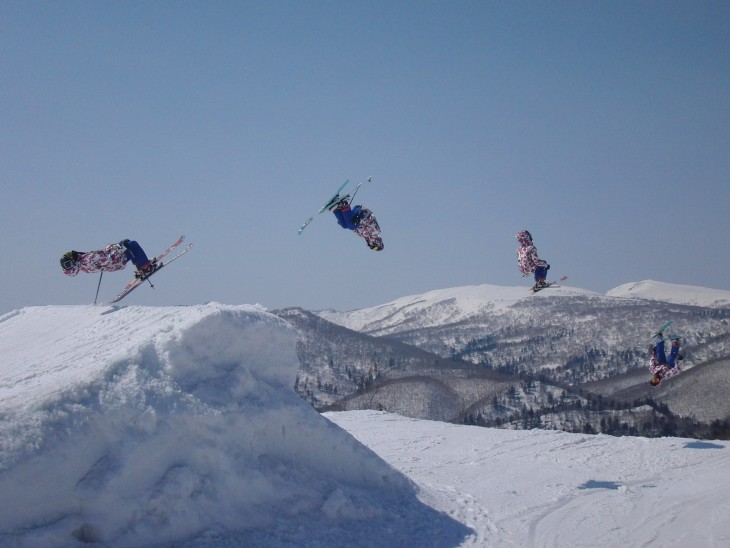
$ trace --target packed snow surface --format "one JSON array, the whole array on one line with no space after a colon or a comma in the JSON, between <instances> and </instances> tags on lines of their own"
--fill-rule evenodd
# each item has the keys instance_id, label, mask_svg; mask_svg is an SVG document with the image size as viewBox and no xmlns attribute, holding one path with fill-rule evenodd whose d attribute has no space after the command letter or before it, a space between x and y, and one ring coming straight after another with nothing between
<instances>
[{"instance_id":1,"label":"packed snow surface","mask_svg":"<svg viewBox=\"0 0 730 548\"><path fill-rule=\"evenodd\" d=\"M543 430L522 431L500 430L412 419L372 410L325 414L422 487L420 498L437 509L447 513L474 530L463 546L515 547L676 546L727 547L730 543L730 442L707 441L673 438L653 439L576 434Z\"/></svg>"},{"instance_id":2,"label":"packed snow surface","mask_svg":"<svg viewBox=\"0 0 730 548\"><path fill-rule=\"evenodd\" d=\"M315 411L292 390L298 366L295 330L287 323L257 307L213 305L154 308L34 307L1 316L0 320L0 546L69 546L98 541L112 546L189 545L365 545L376 535L392 546L409 540L454 545L469 534L467 527L417 500L413 483Z\"/></svg>"},{"instance_id":3,"label":"packed snow surface","mask_svg":"<svg viewBox=\"0 0 730 548\"><path fill-rule=\"evenodd\" d=\"M0 318L0 546L77 546L90 543L112 546L618 546L726 546L730 540L730 443L679 439L614 438L549 431L497 430L410 419L369 410L320 416L293 392L298 365L295 331L289 324L259 307L212 304L181 307L28 307Z\"/></svg>"}]
</instances>

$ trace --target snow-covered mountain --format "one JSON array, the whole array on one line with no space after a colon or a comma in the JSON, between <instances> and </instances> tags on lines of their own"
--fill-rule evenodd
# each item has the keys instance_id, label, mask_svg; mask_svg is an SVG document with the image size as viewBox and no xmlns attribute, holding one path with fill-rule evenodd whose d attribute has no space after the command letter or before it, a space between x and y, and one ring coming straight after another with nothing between
<instances>
[{"instance_id":1,"label":"snow-covered mountain","mask_svg":"<svg viewBox=\"0 0 730 548\"><path fill-rule=\"evenodd\" d=\"M697 286L672 284L650 280L639 282L623 284L607 292L607 296L644 299L680 304L705 307L730 307L730 291L706 288Z\"/></svg>"},{"instance_id":2,"label":"snow-covered mountain","mask_svg":"<svg viewBox=\"0 0 730 548\"><path fill-rule=\"evenodd\" d=\"M403 297L382 305L348 312L328 311L318 312L323 318L354 330L376 335L386 335L392 332L453 324L480 317L486 314L495 315L506 311L518 303L527 300L538 300L553 295L573 296L578 295L585 296L598 295L587 290L556 286L532 296L525 286L513 287L484 284L434 290L421 294Z\"/></svg>"},{"instance_id":3,"label":"snow-covered mountain","mask_svg":"<svg viewBox=\"0 0 730 548\"><path fill-rule=\"evenodd\" d=\"M300 335L297 344L300 366L295 385L297 392L319 410L330 409L358 409L376 404L411 417L451 421L463 421L463 411L477 399L508 390L510 384L519 380L461 361L450 360L406 344L386 338L369 336L329 322L310 312L295 308L274 312L296 327ZM385 393L390 393L393 397L386 398Z\"/></svg>"},{"instance_id":4,"label":"snow-covered mountain","mask_svg":"<svg viewBox=\"0 0 730 548\"><path fill-rule=\"evenodd\" d=\"M317 312L321 317L354 330L376 335L385 335L396 331L453 324L481 316L486 312L494 315L508 311L517 305L557 296L567 297L576 296L599 298L600 294L585 290L561 285L532 295L525 286L512 287L484 284L441 289L404 297L373 307L345 312L328 310ZM608 291L605 297L642 299L667 303L714 308L730 307L730 291L712 289L694 286L671 284L649 280L641 282L628 283Z\"/></svg>"},{"instance_id":5,"label":"snow-covered mountain","mask_svg":"<svg viewBox=\"0 0 730 548\"><path fill-rule=\"evenodd\" d=\"M526 288L480 285L445 289L402 298L379 306L347 312L322 311L317 314L329 321L369 335L385 336L448 358L456 358L487 365L497 370L544 375L553 380L575 384L617 375L644 367L651 333L668 319L674 319L672 331L684 337L691 346L685 366L730 356L730 346L725 339L730 332L730 307L707 307L647 299L628 299L564 287L550 288L532 296ZM694 298L679 289L675 293L678 300Z\"/></svg>"},{"instance_id":6,"label":"snow-covered mountain","mask_svg":"<svg viewBox=\"0 0 730 548\"><path fill-rule=\"evenodd\" d=\"M724 421L730 418L730 406L725 398L705 399L687 396L690 392L671 390L672 383L666 383L659 390L648 387L646 367L652 332L669 318L674 320L671 330L685 338L683 369L692 371L693 393L713 393L730 382L730 369L722 365L730 359L730 308L723 306L697 306L697 291L687 292L682 285L671 291L677 303L658 300L598 294L567 287L550 288L532 296L526 288L483 285L444 289L406 297L376 307L346 312L317 312L322 318L372 336L417 347L445 359L462 360L490 370L531 379L528 383L512 381L508 388L492 385L480 388L481 397L474 398L461 409L461 416L477 416L494 420L519 421L522 425L550 427L564 423L570 430L576 427L576 415L563 413L568 407L589 402L574 399L585 392L616 399L625 412L613 419L627 424L627 428L646 423L647 419L624 403L659 397L681 416ZM396 387L391 385L382 399L368 398L386 409L421 418L415 410L409 411L400 406L408 389L427 393L427 388L419 383L401 384L396 396L392 394ZM448 383L446 389L439 391L442 399L455 390L445 371L439 376L430 375L428 390L433 390L435 381ZM594 428L606 418L596 412L592 418L583 413L582 423ZM514 417L519 407L538 412L536 420ZM368 396L363 395L343 408L350 409L365 406ZM709 289L705 295L707 302L722 303L722 291L714 299ZM553 413L556 397L560 400L561 416ZM658 294L647 281L645 295ZM600 404L594 411L604 411Z\"/></svg>"},{"instance_id":7,"label":"snow-covered mountain","mask_svg":"<svg viewBox=\"0 0 730 548\"><path fill-rule=\"evenodd\" d=\"M518 431L458 426L366 411L319 415L292 390L299 366L296 349L298 335L289 323L255 306L209 305L183 307L32 307L0 316L0 546L102 546L466 546L645 545L649 543L721 546L730 535L726 501L730 480L730 443L681 439L616 438L540 430ZM413 349L414 368L427 353Z\"/></svg>"}]
</instances>

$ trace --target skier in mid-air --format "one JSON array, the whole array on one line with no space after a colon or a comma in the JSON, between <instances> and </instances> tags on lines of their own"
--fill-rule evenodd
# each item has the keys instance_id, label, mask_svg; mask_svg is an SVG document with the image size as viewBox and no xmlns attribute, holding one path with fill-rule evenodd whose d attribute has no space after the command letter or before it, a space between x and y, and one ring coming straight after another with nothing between
<instances>
[{"instance_id":1,"label":"skier in mid-air","mask_svg":"<svg viewBox=\"0 0 730 548\"><path fill-rule=\"evenodd\" d=\"M520 245L517 251L518 263L518 267L524 277L534 273L535 284L532 289L535 290L550 286L546 279L550 265L545 261L539 258L536 247L533 244L533 240L530 232L526 230L522 230L515 235Z\"/></svg>"},{"instance_id":2,"label":"skier in mid-air","mask_svg":"<svg viewBox=\"0 0 730 548\"><path fill-rule=\"evenodd\" d=\"M136 275L140 277L151 274L156 268L155 263L150 261L142 248L136 241L126 239L118 243L111 244L101 250L84 252L74 251L66 252L59 261L64 273L69 276L76 276L80 271L89 273L115 271L124 269L127 263L131 261L137 269Z\"/></svg>"},{"instance_id":3,"label":"skier in mid-air","mask_svg":"<svg viewBox=\"0 0 730 548\"><path fill-rule=\"evenodd\" d=\"M677 336L671 337L671 348L668 358L665 353L665 341L662 333L660 332L655 335L656 338L655 343L651 349L652 353L649 364L649 369L653 376L649 383L653 386L658 386L662 380L673 376L681 372L678 362L682 360L683 356L679 353L681 345L681 338Z\"/></svg>"},{"instance_id":4,"label":"skier in mid-air","mask_svg":"<svg viewBox=\"0 0 730 548\"><path fill-rule=\"evenodd\" d=\"M334 214L337 219L338 224L343 228L351 230L360 236L365 239L370 249L377 251L381 251L384 246L382 238L380 236L380 228L375 217L370 210L358 205L350 208L349 196L347 195L341 198L337 195L333 200L333 205L329 208Z\"/></svg>"}]
</instances>

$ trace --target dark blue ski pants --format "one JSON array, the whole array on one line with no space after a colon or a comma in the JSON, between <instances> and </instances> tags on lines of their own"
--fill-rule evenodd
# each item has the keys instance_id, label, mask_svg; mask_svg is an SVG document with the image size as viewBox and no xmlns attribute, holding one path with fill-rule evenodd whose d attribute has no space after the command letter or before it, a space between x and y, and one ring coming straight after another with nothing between
<instances>
[{"instance_id":1,"label":"dark blue ski pants","mask_svg":"<svg viewBox=\"0 0 730 548\"><path fill-rule=\"evenodd\" d=\"M548 270L548 268L544 266L538 266L535 270L534 274L534 278L536 282L546 279Z\"/></svg>"},{"instance_id":2,"label":"dark blue ski pants","mask_svg":"<svg viewBox=\"0 0 730 548\"><path fill-rule=\"evenodd\" d=\"M121 242L126 248L125 253L126 257L138 268L144 267L150 261L141 246L136 241L130 240L125 240Z\"/></svg>"},{"instance_id":3,"label":"dark blue ski pants","mask_svg":"<svg viewBox=\"0 0 730 548\"><path fill-rule=\"evenodd\" d=\"M333 212L337 219L339 225L343 228L351 230L356 230L359 225L359 219L362 209L359 205L354 207L355 208L343 210L334 210Z\"/></svg>"},{"instance_id":4,"label":"dark blue ski pants","mask_svg":"<svg viewBox=\"0 0 730 548\"><path fill-rule=\"evenodd\" d=\"M664 365L664 364L671 368L676 366L676 359L680 349L680 345L672 345L668 359L665 353L665 341L662 339L656 343L656 358L658 363Z\"/></svg>"}]
</instances>

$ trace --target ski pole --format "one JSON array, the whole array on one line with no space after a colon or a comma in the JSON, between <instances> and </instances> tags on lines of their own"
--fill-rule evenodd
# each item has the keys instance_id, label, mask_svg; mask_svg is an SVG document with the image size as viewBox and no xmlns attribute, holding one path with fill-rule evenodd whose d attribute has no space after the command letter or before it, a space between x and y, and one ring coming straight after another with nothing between
<instances>
[{"instance_id":1,"label":"ski pole","mask_svg":"<svg viewBox=\"0 0 730 548\"><path fill-rule=\"evenodd\" d=\"M103 269L100 273L100 275L96 293L94 303L95 306L97 303L98 295L103 274Z\"/></svg>"},{"instance_id":2,"label":"ski pole","mask_svg":"<svg viewBox=\"0 0 730 548\"><path fill-rule=\"evenodd\" d=\"M362 182L358 184L351 198L350 199L350 203L353 203L354 198L357 193L358 189L359 191L360 186L362 186L363 182ZM372 181L372 176L368 177L367 181L370 182Z\"/></svg>"},{"instance_id":3,"label":"ski pole","mask_svg":"<svg viewBox=\"0 0 730 548\"><path fill-rule=\"evenodd\" d=\"M142 280L146 280L149 284L152 289L154 289L155 286L152 283L148 275L142 273Z\"/></svg>"}]
</instances>

